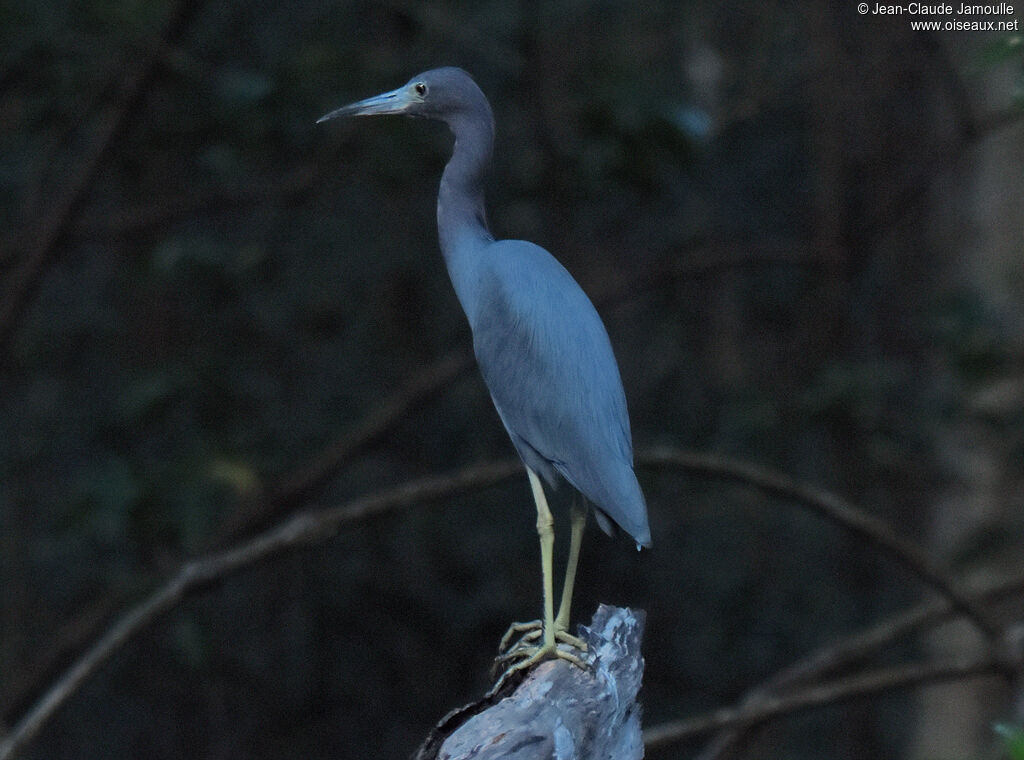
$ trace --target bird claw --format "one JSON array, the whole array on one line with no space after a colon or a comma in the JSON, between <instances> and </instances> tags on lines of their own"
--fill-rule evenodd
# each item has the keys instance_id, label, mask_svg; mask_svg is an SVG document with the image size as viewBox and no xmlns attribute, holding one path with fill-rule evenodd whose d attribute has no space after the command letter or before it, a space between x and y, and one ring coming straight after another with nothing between
<instances>
[{"instance_id":1,"label":"bird claw","mask_svg":"<svg viewBox=\"0 0 1024 760\"><path fill-rule=\"evenodd\" d=\"M512 623L500 641L498 648L499 655L503 654L507 651L518 648L526 639L532 641L537 639L541 636L543 629L543 624L541 620L536 620L527 622L516 622ZM510 647L511 642L518 637L519 637L515 644Z\"/></svg>"},{"instance_id":2,"label":"bird claw","mask_svg":"<svg viewBox=\"0 0 1024 760\"><path fill-rule=\"evenodd\" d=\"M545 660L552 659L563 659L584 670L589 670L589 666L580 655L585 655L588 650L587 642L563 629L556 629L553 634L554 642L540 643L544 636L544 627L541 620L512 624L499 644L499 652L492 667L492 675L504 669L494 688L496 692L511 674L524 671Z\"/></svg>"},{"instance_id":3,"label":"bird claw","mask_svg":"<svg viewBox=\"0 0 1024 760\"><path fill-rule=\"evenodd\" d=\"M535 621L513 623L506 632L500 642L498 648L499 655L498 660L504 661L518 651L524 649L532 650L537 648L537 643L543 636L543 623L540 619ZM567 630L556 627L554 632L555 642L566 644L582 652L587 652L587 645L585 641L571 634Z\"/></svg>"},{"instance_id":4,"label":"bird claw","mask_svg":"<svg viewBox=\"0 0 1024 760\"><path fill-rule=\"evenodd\" d=\"M509 677L516 673L524 672L541 662L551 659L562 659L585 671L589 671L590 667L588 663L569 648L561 648L558 643L532 646L524 644L520 647L517 642L517 646L497 657L494 662L493 672L509 661L518 658L522 658L506 667L492 689L490 693L498 693ZM583 647L577 647L570 645L582 654L586 652L586 644L575 637L564 634L569 638L579 642Z\"/></svg>"}]
</instances>

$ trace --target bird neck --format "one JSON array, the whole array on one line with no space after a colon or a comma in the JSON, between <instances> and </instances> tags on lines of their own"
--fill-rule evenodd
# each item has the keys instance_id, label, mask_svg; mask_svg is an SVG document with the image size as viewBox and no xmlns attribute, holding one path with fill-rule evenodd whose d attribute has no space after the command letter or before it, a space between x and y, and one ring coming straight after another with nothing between
<instances>
[{"instance_id":1,"label":"bird neck","mask_svg":"<svg viewBox=\"0 0 1024 760\"><path fill-rule=\"evenodd\" d=\"M437 215L440 244L453 285L467 315L472 315L473 306L469 299L473 290L472 282L480 259L479 254L483 245L494 240L487 226L483 189L486 172L490 163L494 141L493 124L489 107L484 118L456 118L449 121L449 126L455 137L453 152L441 178L438 200Z\"/></svg>"},{"instance_id":2,"label":"bird neck","mask_svg":"<svg viewBox=\"0 0 1024 760\"><path fill-rule=\"evenodd\" d=\"M454 119L448 124L455 137L453 152L441 178L437 210L440 241L443 253L448 257L457 241L465 237L492 239L486 221L483 186L493 149L493 120L489 119Z\"/></svg>"}]
</instances>

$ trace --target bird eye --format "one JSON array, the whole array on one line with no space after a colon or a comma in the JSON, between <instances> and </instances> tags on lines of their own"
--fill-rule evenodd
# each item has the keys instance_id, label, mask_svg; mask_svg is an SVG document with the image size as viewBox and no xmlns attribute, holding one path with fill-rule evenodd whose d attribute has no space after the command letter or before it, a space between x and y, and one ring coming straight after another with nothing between
<instances>
[{"instance_id":1,"label":"bird eye","mask_svg":"<svg viewBox=\"0 0 1024 760\"><path fill-rule=\"evenodd\" d=\"M427 87L425 83L419 82L414 85L415 92L421 97L425 95L427 91Z\"/></svg>"}]
</instances>

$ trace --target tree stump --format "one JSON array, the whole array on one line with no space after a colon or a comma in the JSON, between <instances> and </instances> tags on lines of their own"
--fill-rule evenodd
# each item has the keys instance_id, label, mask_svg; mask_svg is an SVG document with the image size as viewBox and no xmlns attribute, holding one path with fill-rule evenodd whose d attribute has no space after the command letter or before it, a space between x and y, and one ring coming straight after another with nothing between
<instances>
[{"instance_id":1,"label":"tree stump","mask_svg":"<svg viewBox=\"0 0 1024 760\"><path fill-rule=\"evenodd\" d=\"M537 665L515 684L506 684L477 702L449 713L433 730L412 760L523 760L552 757L557 760L637 760L644 756L641 734L641 709L636 700L642 681L644 663L641 654L644 612L600 605L589 627L580 626L580 637L589 644L586 660L590 667L587 672L563 660L552 660Z\"/></svg>"}]
</instances>

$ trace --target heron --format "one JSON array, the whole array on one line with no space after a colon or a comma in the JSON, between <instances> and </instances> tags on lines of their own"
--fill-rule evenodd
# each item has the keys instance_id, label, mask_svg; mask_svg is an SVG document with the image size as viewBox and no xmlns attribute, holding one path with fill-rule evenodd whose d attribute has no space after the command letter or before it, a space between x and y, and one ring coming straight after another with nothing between
<instances>
[{"instance_id":1,"label":"heron","mask_svg":"<svg viewBox=\"0 0 1024 760\"><path fill-rule=\"evenodd\" d=\"M401 87L339 108L318 119L318 123L344 116L406 115L444 122L454 136L454 149L441 177L437 203L437 222L440 246L454 290L468 320L478 366L500 418L525 468L536 508L542 572L543 619L512 625L500 643L497 662L506 666L503 677L547 659L561 658L583 668L586 643L569 633L571 599L589 503L601 528L611 536L616 526L632 537L638 548L651 546L651 537L644 495L634 472L631 433L623 385L608 334L592 302L569 272L544 248L522 240L495 240L485 219L484 180L492 158L495 130L493 112L485 95L467 72L453 66L424 71ZM574 499L570 508L570 543L558 612L554 610L553 583L554 522L543 485L553 489L563 479L583 496L583 504Z\"/></svg>"}]
</instances>

